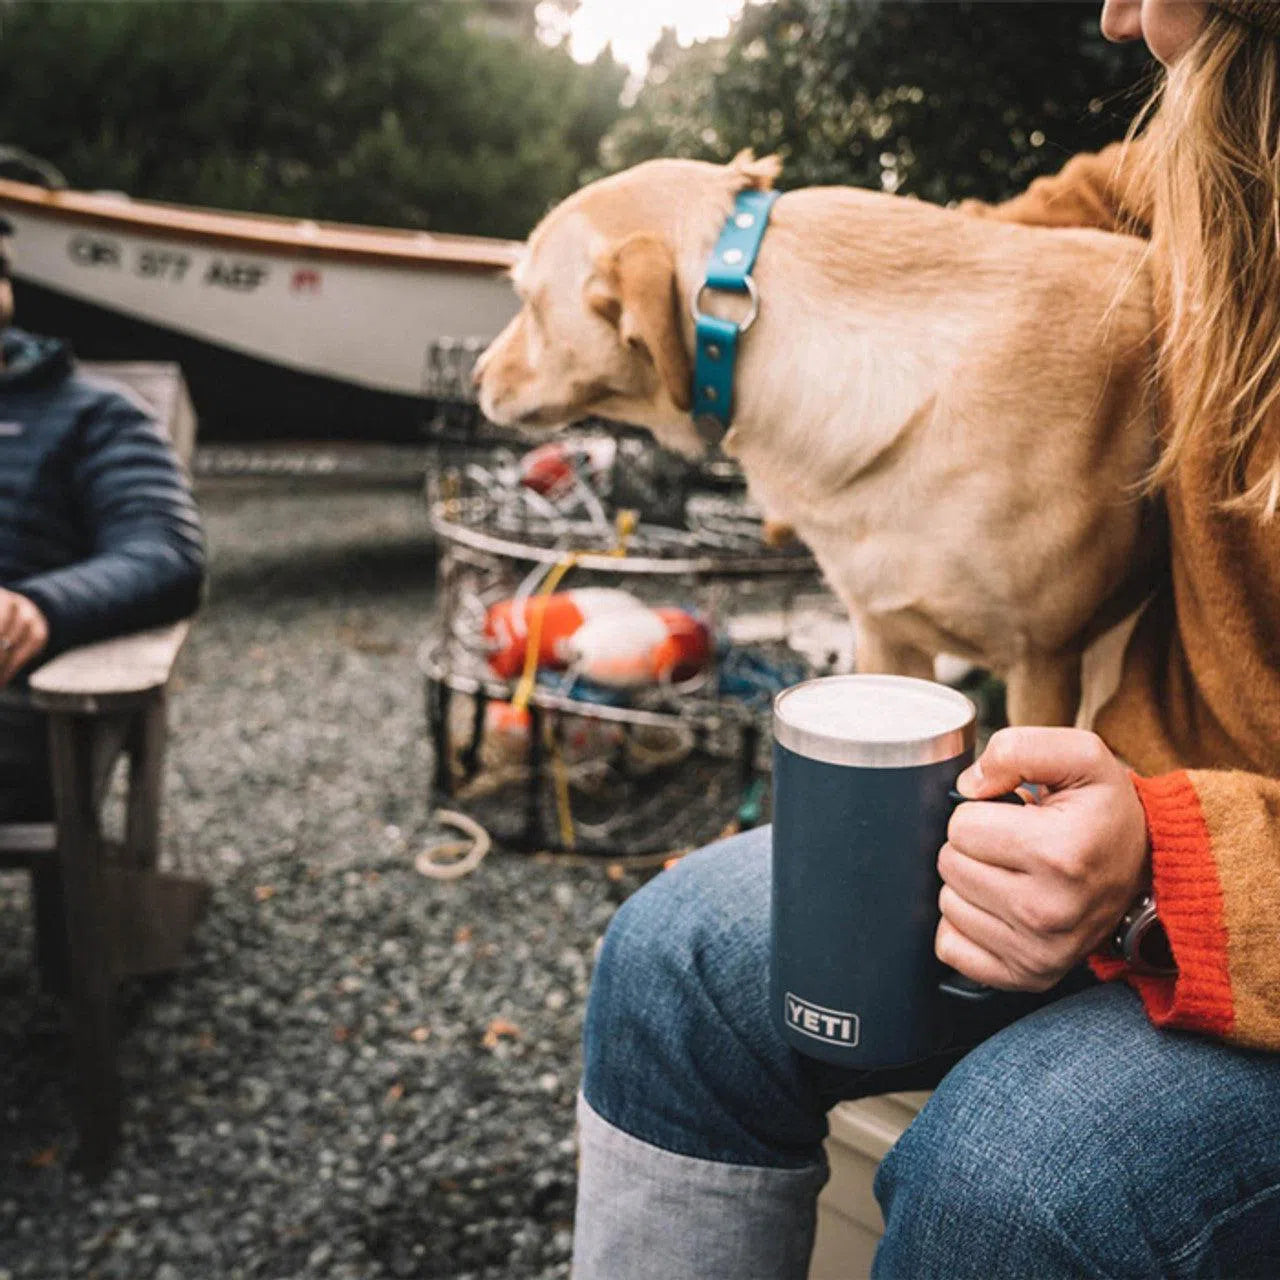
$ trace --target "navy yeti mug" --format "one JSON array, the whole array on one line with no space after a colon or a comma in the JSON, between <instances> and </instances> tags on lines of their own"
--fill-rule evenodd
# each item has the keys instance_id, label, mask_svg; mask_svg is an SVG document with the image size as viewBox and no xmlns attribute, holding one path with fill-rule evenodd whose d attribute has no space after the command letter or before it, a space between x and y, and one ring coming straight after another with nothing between
<instances>
[{"instance_id":1,"label":"navy yeti mug","mask_svg":"<svg viewBox=\"0 0 1280 1280\"><path fill-rule=\"evenodd\" d=\"M944 686L906 677L855 675L816 679L782 692L774 703L774 771L771 1000L784 1037L798 1052L842 1066L869 1068L908 1064L940 1049L958 997L980 998L988 992L942 966L933 953L941 883L935 865L955 803L952 794L957 777L973 761L976 713L968 698Z\"/></svg>"}]
</instances>

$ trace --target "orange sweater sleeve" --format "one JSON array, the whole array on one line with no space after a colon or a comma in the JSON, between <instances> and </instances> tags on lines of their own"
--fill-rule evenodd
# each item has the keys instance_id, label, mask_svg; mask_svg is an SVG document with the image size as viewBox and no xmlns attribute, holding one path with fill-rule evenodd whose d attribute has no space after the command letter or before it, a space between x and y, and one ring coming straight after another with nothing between
<instances>
[{"instance_id":1,"label":"orange sweater sleeve","mask_svg":"<svg viewBox=\"0 0 1280 1280\"><path fill-rule=\"evenodd\" d=\"M1136 989L1155 1024L1204 1034L1251 1048L1280 1051L1280 779L1243 771L1190 769L1134 780L1146 815L1152 851L1154 890L1158 913L1168 935L1178 971L1173 978L1138 976L1113 959L1093 957L1093 969L1103 979L1125 979ZM1058 175L1037 180L1020 196L996 206L967 202L960 209L977 216L1044 226L1085 227L1150 234L1153 201L1150 174L1154 143L1151 128L1140 139L1070 160ZM1249 663L1270 663L1277 615L1271 610L1244 612L1249 624L1233 622L1244 639L1231 650L1231 661L1247 671ZM1223 558L1201 550L1194 564L1200 593L1218 599L1226 588L1213 575L1222 573ZM1182 715L1188 734L1195 735L1196 703ZM1275 758L1255 741L1245 758ZM1171 740L1160 757L1187 758ZM1257 572L1258 591L1275 578L1269 573Z\"/></svg>"},{"instance_id":2,"label":"orange sweater sleeve","mask_svg":"<svg viewBox=\"0 0 1280 1280\"><path fill-rule=\"evenodd\" d=\"M1178 970L1176 977L1160 978L1131 974L1118 961L1094 960L1095 972L1104 979L1123 977L1137 990L1156 1025L1203 1033L1252 1048L1280 1050L1280 781L1242 772L1190 770L1135 781L1146 813L1153 855L1154 891L1158 913L1167 933Z\"/></svg>"},{"instance_id":3,"label":"orange sweater sleeve","mask_svg":"<svg viewBox=\"0 0 1280 1280\"><path fill-rule=\"evenodd\" d=\"M1144 166L1150 145L1144 136L1129 143L1116 143L1095 154L1081 154L1071 159L1058 174L1035 180L1024 193L998 205L972 200L960 203L961 211L984 218L1054 227L1086 227L1148 235L1150 227L1150 194Z\"/></svg>"}]
</instances>

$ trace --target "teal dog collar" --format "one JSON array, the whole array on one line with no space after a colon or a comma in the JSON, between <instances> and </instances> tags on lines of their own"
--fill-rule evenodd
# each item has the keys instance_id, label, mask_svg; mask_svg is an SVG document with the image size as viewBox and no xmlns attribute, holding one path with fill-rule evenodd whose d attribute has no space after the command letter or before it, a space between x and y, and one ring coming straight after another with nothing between
<instances>
[{"instance_id":1,"label":"teal dog collar","mask_svg":"<svg viewBox=\"0 0 1280 1280\"><path fill-rule=\"evenodd\" d=\"M749 190L738 193L734 207L708 262L705 277L692 296L691 308L695 326L695 362L692 413L700 435L709 448L719 445L732 423L734 377L739 340L752 326L759 314L760 298L752 273L778 192ZM725 320L702 311L702 298L709 289L746 294L751 301L748 313L741 323Z\"/></svg>"}]
</instances>

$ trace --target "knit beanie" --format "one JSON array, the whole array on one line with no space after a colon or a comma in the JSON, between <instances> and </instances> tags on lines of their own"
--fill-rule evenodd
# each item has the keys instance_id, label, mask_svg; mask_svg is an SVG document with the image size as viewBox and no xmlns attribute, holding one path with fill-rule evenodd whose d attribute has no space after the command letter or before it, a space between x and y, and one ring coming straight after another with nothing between
<instances>
[{"instance_id":1,"label":"knit beanie","mask_svg":"<svg viewBox=\"0 0 1280 1280\"><path fill-rule=\"evenodd\" d=\"M1280 0L1213 0L1217 7L1275 37L1280 37Z\"/></svg>"}]
</instances>

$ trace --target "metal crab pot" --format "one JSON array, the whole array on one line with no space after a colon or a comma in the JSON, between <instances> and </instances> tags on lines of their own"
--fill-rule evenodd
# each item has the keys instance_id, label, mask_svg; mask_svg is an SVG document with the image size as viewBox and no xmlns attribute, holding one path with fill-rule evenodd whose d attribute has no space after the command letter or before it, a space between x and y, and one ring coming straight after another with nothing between
<instances>
[{"instance_id":1,"label":"metal crab pot","mask_svg":"<svg viewBox=\"0 0 1280 1280\"><path fill-rule=\"evenodd\" d=\"M471 814L508 848L652 858L688 849L768 818L768 715L775 686L839 668L849 655L837 641L849 625L825 590L810 557L799 548L776 550L763 544L759 517L722 474L689 482L683 528L641 521L619 555L611 508L604 502L550 504L513 481L510 456L501 453L442 473L429 496L431 523L441 549L438 605L421 653L429 728L434 748L434 797ZM697 611L724 641L707 669L687 682L651 685L619 696L584 690L572 675L540 677L523 716L509 708L518 683L494 675L482 637L487 608L561 563L570 551L576 563L561 587L619 586L649 604L675 604Z\"/></svg>"}]
</instances>

